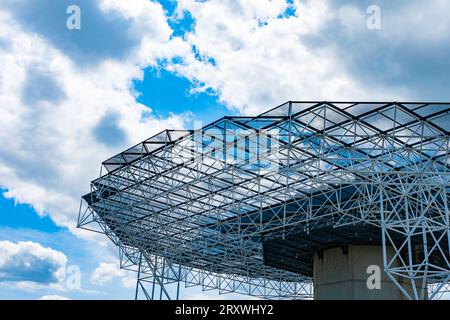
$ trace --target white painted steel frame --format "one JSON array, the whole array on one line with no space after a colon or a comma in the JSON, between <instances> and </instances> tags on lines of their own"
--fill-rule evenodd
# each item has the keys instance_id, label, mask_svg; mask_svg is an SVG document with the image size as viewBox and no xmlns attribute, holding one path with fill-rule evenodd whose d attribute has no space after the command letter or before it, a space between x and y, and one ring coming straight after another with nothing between
<instances>
[{"instance_id":1,"label":"white painted steel frame","mask_svg":"<svg viewBox=\"0 0 450 320\"><path fill-rule=\"evenodd\" d=\"M136 293L150 299L178 298L181 282L186 286L201 286L204 290L217 289L221 293L239 292L247 295L276 299L303 299L312 297L312 277L267 266L263 263L262 238L275 239L325 226L339 227L351 224L372 225L381 229L385 272L410 300L431 298L439 298L447 290L450 273L450 225L449 221L450 177L449 135L450 125L450 103L420 103L288 102L257 117L225 117L201 129L203 148L211 141L211 132L215 132L213 140L223 146L212 153L195 145L195 132L167 130L104 162L107 172L91 183L91 193L83 199L77 225L105 233L121 250L121 266L138 272ZM244 146L235 162L229 161L231 149L235 152L236 141L228 138L238 129L252 132L247 138L257 145L261 143L257 136L262 129L277 135L276 145L271 146L276 152L261 154ZM412 295L396 280L398 276L408 279L413 288ZM342 198L343 187L352 185L356 191L350 198ZM259 164L266 159L277 164L277 170L268 170ZM395 256L388 260L386 252L388 245L394 248ZM311 200L319 195L323 201L318 205ZM394 267L396 260L401 265Z\"/></svg>"}]
</instances>

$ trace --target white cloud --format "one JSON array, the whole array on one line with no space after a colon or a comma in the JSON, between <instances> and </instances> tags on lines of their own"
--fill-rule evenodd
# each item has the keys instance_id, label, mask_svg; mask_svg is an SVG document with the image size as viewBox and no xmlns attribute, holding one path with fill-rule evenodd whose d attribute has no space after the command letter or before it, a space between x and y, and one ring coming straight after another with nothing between
<instances>
[{"instance_id":1,"label":"white cloud","mask_svg":"<svg viewBox=\"0 0 450 320\"><path fill-rule=\"evenodd\" d=\"M48 248L42 246L38 243L29 241L15 243L8 241L0 241L0 282L9 282L13 283L17 286L26 289L31 290L38 286L44 286L61 283L65 277L65 271L67 260L66 256L61 252Z\"/></svg>"},{"instance_id":2,"label":"white cloud","mask_svg":"<svg viewBox=\"0 0 450 320\"><path fill-rule=\"evenodd\" d=\"M326 0L294 0L295 13L282 15L286 8L286 2L282 0L272 1L267 0L253 1L242 0L234 1L213 0L201 2L193 0L180 0L177 12L189 11L195 20L193 30L184 36L185 42L177 47L180 52L172 52L182 58L182 63L169 64L168 68L196 82L198 91L210 89L218 93L223 103L246 114L258 114L263 110L289 100L326 100L363 101L440 100L447 94L442 91L442 79L449 65L443 58L450 48L448 37L450 25L448 17L449 2L440 0L427 2L413 1L406 3L385 3L381 6L381 30L372 31L367 29L367 4L356 1L337 2ZM196 49L189 51L188 46Z\"/></svg>"},{"instance_id":3,"label":"white cloud","mask_svg":"<svg viewBox=\"0 0 450 320\"><path fill-rule=\"evenodd\" d=\"M126 270L120 269L116 263L107 263L103 262L96 268L92 274L90 279L92 284L98 285L102 286L110 282L115 278L118 277L122 278L122 283L125 287L129 287L129 282L130 275L127 276L128 272Z\"/></svg>"},{"instance_id":4,"label":"white cloud","mask_svg":"<svg viewBox=\"0 0 450 320\"><path fill-rule=\"evenodd\" d=\"M45 295L41 297L37 300L71 300L68 298L63 296L57 295Z\"/></svg>"},{"instance_id":5,"label":"white cloud","mask_svg":"<svg viewBox=\"0 0 450 320\"><path fill-rule=\"evenodd\" d=\"M328 1L295 1L296 15L280 18L286 8L286 1L246 1L229 1L213 0L205 2L199 2L192 0L181 0L178 11L188 10L196 21L194 30L186 35L186 42L197 49L203 58L200 62L193 52L184 56L182 64L172 64L168 68L200 84L198 90L214 89L218 93L222 102L247 114L259 114L263 109L275 106L287 100L326 100L367 99L381 96L381 92L362 86L349 75L341 63L332 43L326 46L308 46L307 41L308 36L319 33L329 22L336 18L336 13L331 9ZM210 58L214 58L215 64L210 62Z\"/></svg>"},{"instance_id":6,"label":"white cloud","mask_svg":"<svg viewBox=\"0 0 450 320\"><path fill-rule=\"evenodd\" d=\"M41 216L48 214L58 225L67 227L74 232L83 233L75 229L80 197L89 190L89 182L98 176L100 162L129 146L145 139L157 132L167 128L180 128L184 126L185 115L172 115L166 118L156 118L149 108L136 102L135 96L130 88L131 80L142 77L142 67L156 63L156 58L151 55L161 52L160 48L169 38L171 32L160 5L145 0L133 1L133 5L125 5L123 1L108 0L102 3L102 10L119 12L132 22L131 32L135 32L141 41L139 46L123 60L105 59L94 66L81 68L63 52L38 33L30 33L14 20L8 12L0 10L0 37L5 43L0 49L0 103L2 107L0 111L0 187L8 189L5 195L21 203L31 204ZM95 129L105 121L105 133L97 136Z\"/></svg>"},{"instance_id":7,"label":"white cloud","mask_svg":"<svg viewBox=\"0 0 450 320\"><path fill-rule=\"evenodd\" d=\"M136 287L137 277L135 273L133 273L128 276L126 276L121 279L121 283L124 288L134 288Z\"/></svg>"},{"instance_id":8,"label":"white cloud","mask_svg":"<svg viewBox=\"0 0 450 320\"><path fill-rule=\"evenodd\" d=\"M389 30L384 35L389 38L392 42L399 41L406 43L414 43L421 46L425 46L435 43L448 43L450 31L450 21L448 14L450 7L450 2L443 0L433 0L425 2L416 0L414 1L409 1L407 5L401 5L393 8L381 6L381 11L383 22L383 27Z\"/></svg>"},{"instance_id":9,"label":"white cloud","mask_svg":"<svg viewBox=\"0 0 450 320\"><path fill-rule=\"evenodd\" d=\"M99 286L103 286L113 281L116 282L120 282L123 288L127 288L128 289L136 287L136 278L137 276L135 272L129 271L124 269L120 269L117 263L110 263L102 262L92 273L90 279L92 284Z\"/></svg>"},{"instance_id":10,"label":"white cloud","mask_svg":"<svg viewBox=\"0 0 450 320\"><path fill-rule=\"evenodd\" d=\"M363 11L353 6L347 5L339 8L338 15L338 19L348 34L348 36L354 36L355 33L364 33L365 29L367 17Z\"/></svg>"}]
</instances>

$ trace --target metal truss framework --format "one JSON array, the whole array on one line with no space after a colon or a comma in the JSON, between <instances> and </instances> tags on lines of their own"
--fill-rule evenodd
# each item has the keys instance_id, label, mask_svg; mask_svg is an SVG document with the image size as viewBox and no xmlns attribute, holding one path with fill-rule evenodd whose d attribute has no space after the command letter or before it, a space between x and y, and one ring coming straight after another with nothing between
<instances>
[{"instance_id":1,"label":"metal truss framework","mask_svg":"<svg viewBox=\"0 0 450 320\"><path fill-rule=\"evenodd\" d=\"M107 172L91 183L91 192L83 197L78 223L80 227L105 233L121 250L121 266L138 272L137 297L139 292L149 299L178 298L181 282L186 286L200 286L205 290L217 289L221 293L237 292L253 296L275 299L303 299L312 297L312 277L306 264L304 271L295 271L286 264L271 264L263 245L277 239L284 240L296 235L307 237L321 230L335 229L343 240L365 242L368 234L345 231L347 227L378 230L379 245L383 246L384 270L400 290L410 299L438 298L447 290L450 277L450 138L450 103L422 103L288 102L257 117L225 117L196 131L167 130L102 163ZM327 243L338 243L334 233L328 233ZM262 131L269 137L276 136L269 144L262 136ZM394 257L387 254L388 246L394 249ZM240 130L245 132L244 139L234 133ZM412 287L412 291L404 288L405 282Z\"/></svg>"}]
</instances>

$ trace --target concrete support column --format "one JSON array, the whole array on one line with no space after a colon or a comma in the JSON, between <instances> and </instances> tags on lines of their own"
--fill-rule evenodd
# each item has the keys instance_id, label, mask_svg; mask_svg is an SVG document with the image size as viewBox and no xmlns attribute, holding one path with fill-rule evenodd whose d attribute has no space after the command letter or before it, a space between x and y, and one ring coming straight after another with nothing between
<instances>
[{"instance_id":1,"label":"concrete support column","mask_svg":"<svg viewBox=\"0 0 450 320\"><path fill-rule=\"evenodd\" d=\"M322 300L330 299L347 300L361 299L362 300L374 299L401 300L406 299L402 293L388 277L383 270L383 255L381 246L370 246L351 245L341 248L335 248L316 253L314 257L314 295L315 299ZM367 280L371 274L367 273L369 266L379 266L380 270L380 289L374 289L370 290L367 285ZM393 250L388 250L388 255L393 256Z\"/></svg>"}]
</instances>

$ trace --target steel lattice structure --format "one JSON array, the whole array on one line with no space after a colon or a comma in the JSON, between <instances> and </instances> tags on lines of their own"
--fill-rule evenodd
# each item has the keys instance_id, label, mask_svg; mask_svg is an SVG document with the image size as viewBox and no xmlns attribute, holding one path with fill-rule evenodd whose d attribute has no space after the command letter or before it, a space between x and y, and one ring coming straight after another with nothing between
<instances>
[{"instance_id":1,"label":"steel lattice structure","mask_svg":"<svg viewBox=\"0 0 450 320\"><path fill-rule=\"evenodd\" d=\"M389 277L409 299L423 299L439 297L446 290L450 274L450 142L450 103L424 103L288 102L256 117L226 117L204 127L189 131L167 130L105 161L103 165L107 172L91 183L91 192L83 197L79 218L79 227L97 230L106 234L121 250L122 267L138 271L138 289L149 299L178 297L180 284L218 290L222 293L237 292L265 298L290 299L312 298L312 255L319 250L350 244L376 244L383 247L384 269ZM407 279L413 287L412 293L405 291L400 278ZM394 257L387 254L387 247L394 247ZM177 290L168 289L172 284Z\"/></svg>"}]
</instances>

